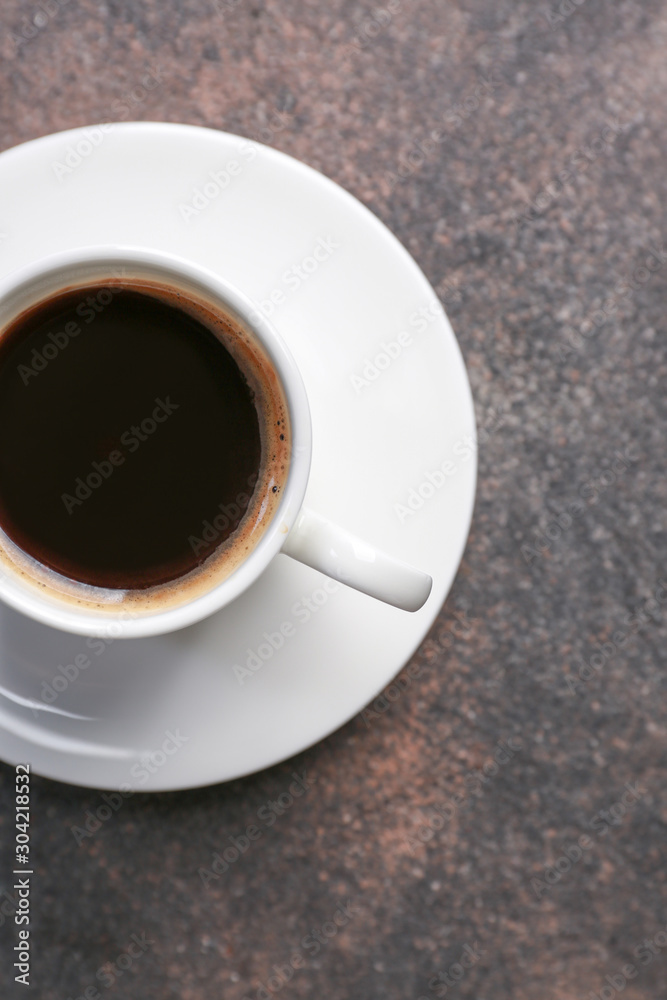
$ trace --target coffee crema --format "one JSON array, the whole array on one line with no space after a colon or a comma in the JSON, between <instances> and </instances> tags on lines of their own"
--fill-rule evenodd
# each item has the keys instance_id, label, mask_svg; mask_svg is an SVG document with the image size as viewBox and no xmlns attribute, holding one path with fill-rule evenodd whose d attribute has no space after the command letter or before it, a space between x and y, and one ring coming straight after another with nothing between
<instances>
[{"instance_id":1,"label":"coffee crema","mask_svg":"<svg viewBox=\"0 0 667 1000\"><path fill-rule=\"evenodd\" d=\"M241 323L192 290L137 277L67 288L27 309L0 332L0 556L28 581L76 604L117 612L123 603L137 613L166 609L193 599L225 579L252 551L276 512L288 474L291 439L288 411L282 387L265 352Z\"/></svg>"}]
</instances>

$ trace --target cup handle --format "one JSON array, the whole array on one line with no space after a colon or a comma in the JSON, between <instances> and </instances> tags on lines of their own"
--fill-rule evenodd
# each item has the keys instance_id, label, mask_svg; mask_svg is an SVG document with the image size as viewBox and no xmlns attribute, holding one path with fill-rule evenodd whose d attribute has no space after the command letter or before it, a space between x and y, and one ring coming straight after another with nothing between
<instances>
[{"instance_id":1,"label":"cup handle","mask_svg":"<svg viewBox=\"0 0 667 1000\"><path fill-rule=\"evenodd\" d=\"M425 603L432 589L432 577L382 552L307 508L302 508L282 548L283 552L298 561L350 587L400 609L412 612L419 610Z\"/></svg>"}]
</instances>

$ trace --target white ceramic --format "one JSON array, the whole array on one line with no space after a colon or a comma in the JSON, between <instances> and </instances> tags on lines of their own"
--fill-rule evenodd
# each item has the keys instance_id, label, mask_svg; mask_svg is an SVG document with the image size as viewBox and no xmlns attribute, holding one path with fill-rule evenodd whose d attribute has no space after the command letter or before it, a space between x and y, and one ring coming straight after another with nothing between
<instances>
[{"instance_id":1,"label":"white ceramic","mask_svg":"<svg viewBox=\"0 0 667 1000\"><path fill-rule=\"evenodd\" d=\"M11 272L0 280L0 331L36 303L75 285L93 284L121 273L183 289L231 314L251 333L269 359L283 387L290 415L292 442L289 473L277 511L252 552L232 574L202 596L174 608L128 617L127 611L96 613L58 598L57 589L35 585L10 570L0 574L0 597L15 609L47 625L88 636L102 634L111 621L118 624L121 637L155 636L193 624L230 603L252 584L281 550L303 563L369 595L407 611L415 611L424 605L432 586L431 577L382 552L303 506L311 465L311 420L306 390L292 356L275 328L244 294L219 275L172 255L146 247L89 247L57 253ZM86 588L94 601L96 588Z\"/></svg>"},{"instance_id":2,"label":"white ceramic","mask_svg":"<svg viewBox=\"0 0 667 1000\"><path fill-rule=\"evenodd\" d=\"M205 619L171 634L112 642L54 630L0 603L0 757L11 762L29 759L35 771L60 780L112 790L126 783L134 790L178 789L233 778L276 763L322 738L363 708L401 668L428 632L452 583L465 543L473 504L476 468L474 415L466 373L450 326L421 270L386 228L351 196L318 173L280 153L227 134L185 126L140 123L60 133L0 154L0 279L54 253L101 245L146 247L179 258L222 277L254 303L255 311L270 320L294 357L306 387L312 416L313 450L305 506L373 547L433 576L433 591L422 609L410 615L348 588L280 553L234 602Z\"/></svg>"}]
</instances>

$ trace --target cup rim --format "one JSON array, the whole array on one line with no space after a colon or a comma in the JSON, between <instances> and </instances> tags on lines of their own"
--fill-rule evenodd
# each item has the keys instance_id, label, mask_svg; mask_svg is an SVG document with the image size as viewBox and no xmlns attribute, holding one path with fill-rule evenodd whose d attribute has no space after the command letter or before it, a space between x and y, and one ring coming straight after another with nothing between
<instances>
[{"instance_id":1,"label":"cup rim","mask_svg":"<svg viewBox=\"0 0 667 1000\"><path fill-rule=\"evenodd\" d=\"M99 265L103 267L142 266L154 271L156 277L180 279L199 287L214 303L222 302L256 338L276 370L283 388L291 424L292 445L287 479L275 514L251 553L231 574L204 593L181 605L160 611L132 614L125 609L115 616L112 611L97 613L41 597L33 588L20 583L9 570L0 573L0 599L13 608L46 625L75 634L124 638L146 637L175 631L193 624L220 610L243 593L259 577L282 547L302 507L310 470L312 443L311 417L305 386L293 356L279 333L247 295L226 279L207 268L174 254L134 245L106 244L56 252L8 273L0 281L0 303L21 292L27 292L38 280L56 276L58 272Z\"/></svg>"}]
</instances>

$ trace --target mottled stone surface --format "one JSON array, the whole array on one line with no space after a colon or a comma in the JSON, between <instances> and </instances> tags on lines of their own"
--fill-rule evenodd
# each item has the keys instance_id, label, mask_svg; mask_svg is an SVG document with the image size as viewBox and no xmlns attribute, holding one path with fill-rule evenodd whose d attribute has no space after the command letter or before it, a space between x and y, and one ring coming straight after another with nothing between
<instances>
[{"instance_id":1,"label":"mottled stone surface","mask_svg":"<svg viewBox=\"0 0 667 1000\"><path fill-rule=\"evenodd\" d=\"M470 541L453 591L417 661L424 668L388 710L358 718L298 759L242 781L190 793L135 797L79 847L69 828L101 803L100 793L34 780L33 846L40 868L31 990L11 983L12 924L0 927L2 997L75 998L97 982L102 997L148 1000L283 996L354 1000L448 997L475 1000L571 1000L593 996L655 999L667 994L667 896L664 861L667 831L665 629L659 580L665 579L666 271L658 251L654 271L635 271L666 235L667 163L667 4L659 0L564 0L566 15L547 18L548 6L507 0L391 0L380 14L351 0L220 0L219 9L189 0L43 0L43 4L4 0L0 12L0 147L105 118L184 121L258 137L326 172L367 204L406 244L445 301L468 365L481 428L479 493ZM196 870L246 829L304 768L316 783L205 891ZM120 980L94 978L124 953L133 933L152 942ZM14 771L1 767L2 843L8 843ZM304 936L328 923L350 901L348 922L320 946ZM143 100L131 96L150 67L161 81ZM609 824L597 814L620 803L627 782L637 787ZM299 951L303 959L287 985L277 972ZM14 38L37 17L40 30L17 46ZM10 859L0 852L0 890L6 887ZM288 126L267 132L278 111ZM653 953L635 949L658 935ZM498 754L498 740L522 749Z\"/></svg>"}]
</instances>

